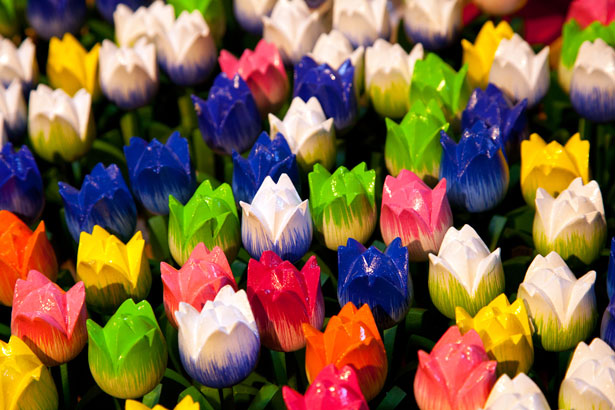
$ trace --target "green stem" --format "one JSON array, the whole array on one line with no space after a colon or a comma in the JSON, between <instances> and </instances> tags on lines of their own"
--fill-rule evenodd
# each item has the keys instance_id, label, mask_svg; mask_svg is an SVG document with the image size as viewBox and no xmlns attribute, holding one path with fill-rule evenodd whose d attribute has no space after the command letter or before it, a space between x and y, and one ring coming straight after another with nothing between
<instances>
[{"instance_id":1,"label":"green stem","mask_svg":"<svg viewBox=\"0 0 615 410\"><path fill-rule=\"evenodd\" d=\"M64 404L65 409L71 409L71 401L70 388L68 372L68 363L64 363L60 365L61 379L63 396Z\"/></svg>"},{"instance_id":2,"label":"green stem","mask_svg":"<svg viewBox=\"0 0 615 410\"><path fill-rule=\"evenodd\" d=\"M119 400L118 399L114 397L113 399L114 401L115 409L118 410L122 410L122 407Z\"/></svg>"},{"instance_id":3,"label":"green stem","mask_svg":"<svg viewBox=\"0 0 615 410\"><path fill-rule=\"evenodd\" d=\"M120 126L125 145L129 145L130 138L136 136L140 136L139 123L139 119L138 115L136 111L129 111L121 117L120 122Z\"/></svg>"}]
</instances>

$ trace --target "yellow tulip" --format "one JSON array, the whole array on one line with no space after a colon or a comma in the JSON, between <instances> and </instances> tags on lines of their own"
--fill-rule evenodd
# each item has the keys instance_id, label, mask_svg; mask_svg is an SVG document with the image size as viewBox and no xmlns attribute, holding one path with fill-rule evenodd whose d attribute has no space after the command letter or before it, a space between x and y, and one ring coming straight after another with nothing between
<instances>
[{"instance_id":1,"label":"yellow tulip","mask_svg":"<svg viewBox=\"0 0 615 410\"><path fill-rule=\"evenodd\" d=\"M463 63L468 65L468 77L470 84L474 87L479 87L484 88L488 85L489 79L489 74L498 45L502 39L511 39L514 33L509 24L505 21L500 22L496 28L492 21L487 21L480 30L474 44L465 39L462 40L463 56Z\"/></svg>"},{"instance_id":2,"label":"yellow tulip","mask_svg":"<svg viewBox=\"0 0 615 410\"><path fill-rule=\"evenodd\" d=\"M81 232L78 250L76 273L76 280L84 282L86 289L86 303L95 310L104 313L113 313L127 298L132 298L138 301L148 296L152 280L148 261L144 253L145 243L139 230L126 245L115 236L110 234L97 224L93 229L92 234Z\"/></svg>"},{"instance_id":3,"label":"yellow tulip","mask_svg":"<svg viewBox=\"0 0 615 410\"><path fill-rule=\"evenodd\" d=\"M9 342L0 341L0 392L0 409L9 410L54 410L58 408L58 394L52 377L48 369L21 339L15 336L11 336Z\"/></svg>"},{"instance_id":4,"label":"yellow tulip","mask_svg":"<svg viewBox=\"0 0 615 410\"><path fill-rule=\"evenodd\" d=\"M555 140L548 144L537 134L532 134L529 140L523 141L521 145L521 175L520 180L522 193L527 204L535 208L536 191L540 187L546 190L552 197L556 197L562 191L567 188L574 179L581 177L585 185L589 182L589 158L590 142L581 140L579 132L571 137L564 147Z\"/></svg>"},{"instance_id":5,"label":"yellow tulip","mask_svg":"<svg viewBox=\"0 0 615 410\"><path fill-rule=\"evenodd\" d=\"M51 86L54 88L61 88L68 94L72 96L79 90L83 88L91 94L95 101L100 95L100 91L98 77L98 65L100 44L97 43L88 53L85 49L73 35L66 33L61 40L56 37L52 38L49 45L49 51L47 63L47 72Z\"/></svg>"},{"instance_id":6,"label":"yellow tulip","mask_svg":"<svg viewBox=\"0 0 615 410\"><path fill-rule=\"evenodd\" d=\"M526 309L523 300L518 299L511 305L505 294L501 294L490 303L479 311L473 319L462 307L456 307L456 323L463 334L473 328L479 335L490 358L498 362L497 369L500 375L505 373L512 377L521 372L526 373L530 369L534 359L534 354L532 338L532 331Z\"/></svg>"},{"instance_id":7,"label":"yellow tulip","mask_svg":"<svg viewBox=\"0 0 615 410\"><path fill-rule=\"evenodd\" d=\"M174 410L199 410L200 406L198 402L194 402L191 396L187 394L183 400L174 407ZM125 406L125 410L149 410L151 409L142 403L134 400L127 400ZM166 410L168 409L160 405L157 405L150 410Z\"/></svg>"}]
</instances>

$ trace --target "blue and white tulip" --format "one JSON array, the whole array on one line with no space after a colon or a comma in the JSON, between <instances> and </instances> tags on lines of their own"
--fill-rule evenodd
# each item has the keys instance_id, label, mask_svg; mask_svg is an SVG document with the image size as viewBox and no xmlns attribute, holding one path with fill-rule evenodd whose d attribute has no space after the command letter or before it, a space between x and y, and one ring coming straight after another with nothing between
<instances>
[{"instance_id":1,"label":"blue and white tulip","mask_svg":"<svg viewBox=\"0 0 615 410\"><path fill-rule=\"evenodd\" d=\"M388 39L391 35L390 17L388 11L388 0L336 0L333 5L333 29L338 30L344 34L350 41L354 47L363 46L365 47L373 44L376 39L381 38Z\"/></svg>"},{"instance_id":2,"label":"blue and white tulip","mask_svg":"<svg viewBox=\"0 0 615 410\"><path fill-rule=\"evenodd\" d=\"M615 237L613 237L611 243L611 248L609 257L609 261L607 275L607 293L610 300L615 300Z\"/></svg>"},{"instance_id":3,"label":"blue and white tulip","mask_svg":"<svg viewBox=\"0 0 615 410\"><path fill-rule=\"evenodd\" d=\"M478 121L469 129L465 129L458 145L442 130L441 134L441 144L444 150L440 167L440 179L447 178L447 196L450 202L454 205L472 212L482 212L493 208L503 199L507 191L509 182L509 169L501 148L500 136L498 127L489 127L482 121Z\"/></svg>"},{"instance_id":4,"label":"blue and white tulip","mask_svg":"<svg viewBox=\"0 0 615 410\"><path fill-rule=\"evenodd\" d=\"M188 141L180 136L179 132L174 132L164 145L155 138L149 143L138 137L131 138L130 145L123 147L128 167L132 191L137 200L142 203L145 208L152 213L165 215L169 214L169 199L170 195L183 204L187 202L195 191L196 185L195 175L191 165Z\"/></svg>"},{"instance_id":5,"label":"blue and white tulip","mask_svg":"<svg viewBox=\"0 0 615 410\"><path fill-rule=\"evenodd\" d=\"M233 0L233 11L239 25L245 30L256 35L260 35L263 30L263 17L270 15L276 3L276 0Z\"/></svg>"},{"instance_id":6,"label":"blue and white tulip","mask_svg":"<svg viewBox=\"0 0 615 410\"><path fill-rule=\"evenodd\" d=\"M354 86L354 68L350 60L346 60L337 71L327 64L319 64L309 56L305 56L295 65L294 78L294 87L293 96L302 98L306 102L312 97L316 97L320 103L327 117L334 118L334 124L337 130L345 130L352 126L356 119L358 112L357 98Z\"/></svg>"},{"instance_id":7,"label":"blue and white tulip","mask_svg":"<svg viewBox=\"0 0 615 410\"><path fill-rule=\"evenodd\" d=\"M599 122L609 122L615 120L615 49L599 38L592 42L586 40L580 47L572 72L572 77L570 87L570 99L575 110L582 116L592 121Z\"/></svg>"},{"instance_id":8,"label":"blue and white tulip","mask_svg":"<svg viewBox=\"0 0 615 410\"><path fill-rule=\"evenodd\" d=\"M278 181L282 174L287 174L293 182L297 190L301 187L298 168L296 159L283 135L278 133L272 141L266 132L263 132L253 146L247 159L243 157L237 152L233 152L232 158L233 162L233 178L232 182L233 194L237 202L251 203L256 193L267 176L271 177L274 181Z\"/></svg>"},{"instance_id":9,"label":"blue and white tulip","mask_svg":"<svg viewBox=\"0 0 615 410\"><path fill-rule=\"evenodd\" d=\"M128 7L133 11L137 9L142 6L146 6L153 0L96 0L95 4L99 12L108 22L113 23L113 16L114 12L119 5L122 4Z\"/></svg>"},{"instance_id":10,"label":"blue and white tulip","mask_svg":"<svg viewBox=\"0 0 615 410\"><path fill-rule=\"evenodd\" d=\"M0 84L0 125L4 130L9 140L15 143L19 142L26 131L27 119L27 109L24 97L22 85L18 80L13 80L7 88Z\"/></svg>"},{"instance_id":11,"label":"blue and white tulip","mask_svg":"<svg viewBox=\"0 0 615 410\"><path fill-rule=\"evenodd\" d=\"M550 86L549 67L549 46L545 47L536 55L531 47L519 34L514 34L511 39L502 39L499 44L489 73L489 82L494 84L512 100L517 103L527 98L528 107L532 107L539 103L546 94Z\"/></svg>"},{"instance_id":12,"label":"blue and white tulip","mask_svg":"<svg viewBox=\"0 0 615 410\"><path fill-rule=\"evenodd\" d=\"M25 221L30 223L35 221L40 215L43 209L45 201L42 179L37 165L32 154L26 145L22 146L20 150L14 150L12 143L7 143L0 149L0 210L7 210L15 214Z\"/></svg>"},{"instance_id":13,"label":"blue and white tulip","mask_svg":"<svg viewBox=\"0 0 615 410\"><path fill-rule=\"evenodd\" d=\"M611 348L615 348L615 301L611 301L608 305L603 315L601 324L600 335L601 339L608 343Z\"/></svg>"},{"instance_id":14,"label":"blue and white tulip","mask_svg":"<svg viewBox=\"0 0 615 410\"><path fill-rule=\"evenodd\" d=\"M184 368L189 375L203 385L214 388L222 388L235 385L248 376L256 366L260 350L260 340L257 325L246 294L244 290L234 291L231 285L227 285L220 290L213 301L207 301L200 313L188 303L180 302L175 315L178 326L178 340L180 356Z\"/></svg>"},{"instance_id":15,"label":"blue and white tulip","mask_svg":"<svg viewBox=\"0 0 615 410\"><path fill-rule=\"evenodd\" d=\"M118 47L112 42L108 40L103 40L99 58L99 73L101 90L106 97L122 109L131 110L148 104L158 91L158 69L155 46L144 39L140 39L132 48L124 47Z\"/></svg>"},{"instance_id":16,"label":"blue and white tulip","mask_svg":"<svg viewBox=\"0 0 615 410\"><path fill-rule=\"evenodd\" d=\"M256 103L246 82L237 74L232 78L228 78L225 73L220 73L215 79L206 101L194 95L192 99L197 116L202 137L209 147L216 152L225 155L231 155L233 151L242 153L251 147L261 131L261 124L260 115Z\"/></svg>"},{"instance_id":17,"label":"blue and white tulip","mask_svg":"<svg viewBox=\"0 0 615 410\"><path fill-rule=\"evenodd\" d=\"M11 83L15 80L21 83L24 91L27 91L36 83L38 75L38 68L36 60L36 48L32 40L28 36L18 48L10 39L0 37L0 83L5 87L9 87Z\"/></svg>"},{"instance_id":18,"label":"blue and white tulip","mask_svg":"<svg viewBox=\"0 0 615 410\"><path fill-rule=\"evenodd\" d=\"M102 163L98 163L89 175L86 175L80 190L73 187L63 182L59 182L59 192L64 204L67 227L74 240L78 243L81 231L91 233L95 225L99 225L110 233L117 236L124 242L129 241L135 231L137 216L136 205L117 165L113 164L105 168Z\"/></svg>"},{"instance_id":19,"label":"blue and white tulip","mask_svg":"<svg viewBox=\"0 0 615 410\"><path fill-rule=\"evenodd\" d=\"M421 43L427 50L438 50L449 46L457 37L461 29L462 21L462 12L464 5L464 0L432 0L428 1L420 0L407 0L405 5L404 14L404 26L407 36L415 43Z\"/></svg>"},{"instance_id":20,"label":"blue and white tulip","mask_svg":"<svg viewBox=\"0 0 615 410\"><path fill-rule=\"evenodd\" d=\"M271 177L267 176L255 196L251 204L243 202L239 203L243 213L241 231L243 245L253 259L259 259L263 252L267 250L273 250L280 258L293 262L299 260L309 249L311 243L313 231L312 222L308 200L302 201L288 175L282 174L276 184Z\"/></svg>"},{"instance_id":21,"label":"blue and white tulip","mask_svg":"<svg viewBox=\"0 0 615 410\"><path fill-rule=\"evenodd\" d=\"M120 3L113 14L113 18L115 27L115 35L118 45L122 47L133 47L140 39L144 39L149 43L155 44L158 36L162 35L166 31L172 26L175 20L175 13L173 5L165 4L162 0L156 0L151 5L140 7L134 11L128 6Z\"/></svg>"},{"instance_id":22,"label":"blue and white tulip","mask_svg":"<svg viewBox=\"0 0 615 410\"><path fill-rule=\"evenodd\" d=\"M349 237L346 247L341 245L338 250L338 286L337 293L339 302L342 307L351 301L356 306L369 305L378 326L385 329L393 326L403 320L411 304L413 293L413 287L409 272L409 261L407 248L403 246L400 238L395 238L383 253L373 245L367 249L359 242Z\"/></svg>"},{"instance_id":23,"label":"blue and white tulip","mask_svg":"<svg viewBox=\"0 0 615 410\"><path fill-rule=\"evenodd\" d=\"M81 27L84 22L87 10L86 5L86 0L27 0L27 18L29 23L36 31L39 36L46 40L56 37L61 38L66 32L76 33Z\"/></svg>"}]
</instances>

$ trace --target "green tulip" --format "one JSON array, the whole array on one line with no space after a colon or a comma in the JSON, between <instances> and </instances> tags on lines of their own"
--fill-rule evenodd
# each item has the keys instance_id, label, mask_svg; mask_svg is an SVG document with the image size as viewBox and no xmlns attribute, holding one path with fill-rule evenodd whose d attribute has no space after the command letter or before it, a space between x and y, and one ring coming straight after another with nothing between
<instances>
[{"instance_id":1,"label":"green tulip","mask_svg":"<svg viewBox=\"0 0 615 410\"><path fill-rule=\"evenodd\" d=\"M226 182L214 190L209 180L205 180L198 188L190 200L184 205L172 196L169 197L169 217L168 238L170 251L174 259L179 265L183 265L188 259L192 251L197 244L203 242L208 249L218 246L224 251L229 261L234 259L241 245L240 225L234 198L231 187Z\"/></svg>"},{"instance_id":2,"label":"green tulip","mask_svg":"<svg viewBox=\"0 0 615 410\"><path fill-rule=\"evenodd\" d=\"M439 179L439 170L442 153L442 147L440 143L440 131L447 131L449 126L437 102L433 99L426 105L418 99L399 124L386 117L387 137L385 145L385 160L387 168L390 174L396 177L403 168L411 171L421 178L435 180Z\"/></svg>"},{"instance_id":3,"label":"green tulip","mask_svg":"<svg viewBox=\"0 0 615 410\"><path fill-rule=\"evenodd\" d=\"M362 243L366 242L371 235L376 225L377 215L375 200L375 183L376 175L374 170L366 170L366 163L361 163L350 171L344 166L339 167L332 175L322 165L316 164L313 171L308 175L310 194L310 206L313 219L316 229L323 238L326 246L332 250L337 250L339 246L346 245L347 239L351 237Z\"/></svg>"},{"instance_id":4,"label":"green tulip","mask_svg":"<svg viewBox=\"0 0 615 410\"><path fill-rule=\"evenodd\" d=\"M89 341L88 357L91 374L100 388L109 395L120 398L135 398L143 396L156 387L164 375L167 363L167 346L150 304L146 301L142 301L137 304L131 299L127 299L118 309L103 328L89 318L87 322Z\"/></svg>"},{"instance_id":5,"label":"green tulip","mask_svg":"<svg viewBox=\"0 0 615 410\"><path fill-rule=\"evenodd\" d=\"M167 0L167 3L173 5L177 16L184 11L192 12L193 10L197 10L201 12L208 25L217 44L219 44L224 36L226 29L226 17L223 4L221 0Z\"/></svg>"},{"instance_id":6,"label":"green tulip","mask_svg":"<svg viewBox=\"0 0 615 410\"><path fill-rule=\"evenodd\" d=\"M435 100L443 111L445 116L449 122L460 115L463 109L465 109L470 94L470 90L467 80L468 65L466 64L457 72L440 58L437 54L429 53L425 59L416 61L410 88L410 107L412 107L416 101L421 100L425 103L431 100Z\"/></svg>"},{"instance_id":7,"label":"green tulip","mask_svg":"<svg viewBox=\"0 0 615 410\"><path fill-rule=\"evenodd\" d=\"M14 1L15 0L0 0L0 35L7 37L9 37L15 34L19 28L18 23Z\"/></svg>"}]
</instances>

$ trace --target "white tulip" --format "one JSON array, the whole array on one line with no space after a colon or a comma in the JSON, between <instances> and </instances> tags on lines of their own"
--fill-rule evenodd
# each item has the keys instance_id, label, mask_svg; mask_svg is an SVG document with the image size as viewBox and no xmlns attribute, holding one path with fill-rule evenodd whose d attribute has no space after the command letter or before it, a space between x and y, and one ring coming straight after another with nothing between
<instances>
[{"instance_id":1,"label":"white tulip","mask_svg":"<svg viewBox=\"0 0 615 410\"><path fill-rule=\"evenodd\" d=\"M2 115L3 131L12 139L19 138L25 131L27 120L27 109L23 94L22 84L17 80L13 80L7 88L0 84L0 114Z\"/></svg>"},{"instance_id":2,"label":"white tulip","mask_svg":"<svg viewBox=\"0 0 615 410\"><path fill-rule=\"evenodd\" d=\"M584 185L580 177L572 181L567 189L563 191L555 198L542 188L538 188L535 199L536 211L534 220L533 233L534 242L537 249L543 255L554 250L566 259L574 255L587 265L597 258L606 238L607 230L604 207L600 188L596 180Z\"/></svg>"},{"instance_id":3,"label":"white tulip","mask_svg":"<svg viewBox=\"0 0 615 410\"><path fill-rule=\"evenodd\" d=\"M116 40L120 46L127 47L134 46L137 41L143 38L150 42L154 43L157 35L166 31L172 26L175 19L175 15L174 6L165 4L162 0L157 0L147 7L142 5L135 11L123 4L119 4L113 14L115 29Z\"/></svg>"},{"instance_id":4,"label":"white tulip","mask_svg":"<svg viewBox=\"0 0 615 410\"><path fill-rule=\"evenodd\" d=\"M100 49L99 66L100 85L103 94L121 108L126 109L134 109L147 104L156 94L158 87L158 72L155 46L144 39L140 39L133 48L123 47L118 47L109 40L104 40Z\"/></svg>"},{"instance_id":5,"label":"white tulip","mask_svg":"<svg viewBox=\"0 0 615 410\"><path fill-rule=\"evenodd\" d=\"M269 114L270 136L274 138L277 133L281 133L285 138L292 152L297 156L297 161L305 171L312 170L314 164L319 163L329 169L334 165L336 152L334 122L333 118L327 119L317 97L311 97L306 104L300 97L295 97L282 121L273 114Z\"/></svg>"},{"instance_id":6,"label":"white tulip","mask_svg":"<svg viewBox=\"0 0 615 410\"><path fill-rule=\"evenodd\" d=\"M208 77L215 65L217 57L217 49L211 32L200 11L195 10L191 12L183 11L178 18L167 29L156 36L156 44L158 60L161 66L174 83L185 86L201 83Z\"/></svg>"},{"instance_id":7,"label":"white tulip","mask_svg":"<svg viewBox=\"0 0 615 410\"><path fill-rule=\"evenodd\" d=\"M500 377L493 387L484 406L484 410L550 410L547 400L542 392L532 379L528 377L525 373L519 373L512 380L506 373Z\"/></svg>"},{"instance_id":8,"label":"white tulip","mask_svg":"<svg viewBox=\"0 0 615 410\"><path fill-rule=\"evenodd\" d=\"M607 122L615 120L615 49L599 38L592 42L586 40L581 46L571 73L570 90L570 96L572 104L576 111L583 116L593 121L600 122Z\"/></svg>"},{"instance_id":9,"label":"white tulip","mask_svg":"<svg viewBox=\"0 0 615 410\"><path fill-rule=\"evenodd\" d=\"M34 44L29 37L24 40L18 49L11 40L4 38L0 35L0 81L6 88L14 80L18 80L26 90L34 85L38 72L38 67L36 61L36 49Z\"/></svg>"},{"instance_id":10,"label":"white tulip","mask_svg":"<svg viewBox=\"0 0 615 410\"><path fill-rule=\"evenodd\" d=\"M366 92L369 96L374 108L380 115L393 118L400 118L408 111L410 86L416 61L423 59L424 51L421 44L415 45L410 53L406 53L399 44L392 44L385 40L377 39L373 46L367 48L365 56L365 82Z\"/></svg>"},{"instance_id":11,"label":"white tulip","mask_svg":"<svg viewBox=\"0 0 615 410\"><path fill-rule=\"evenodd\" d=\"M511 39L502 39L496 51L489 75L489 82L497 86L512 99L517 102L527 98L529 107L536 105L548 91L550 81L548 61L549 53L549 46L545 47L537 55L525 40L516 33Z\"/></svg>"},{"instance_id":12,"label":"white tulip","mask_svg":"<svg viewBox=\"0 0 615 410\"><path fill-rule=\"evenodd\" d=\"M325 24L319 12L311 12L303 0L279 0L274 7L270 17L267 16L263 17L263 37L266 41L274 43L278 48L283 59L286 64L293 64L299 62L302 57L312 50L320 34L326 31Z\"/></svg>"},{"instance_id":13,"label":"white tulip","mask_svg":"<svg viewBox=\"0 0 615 410\"><path fill-rule=\"evenodd\" d=\"M544 349L548 351L562 351L574 347L577 343L590 335L597 321L596 299L594 288L596 277L596 271L590 271L578 280L561 257L556 252L551 252L545 257L538 255L530 265L523 281L519 286L518 297L524 300L529 314L532 320L537 336L540 340Z\"/></svg>"},{"instance_id":14,"label":"white tulip","mask_svg":"<svg viewBox=\"0 0 615 410\"><path fill-rule=\"evenodd\" d=\"M601 339L595 338L589 346L584 342L580 342L574 352L564 379L561 385L559 395L559 407L564 410L615 410L615 352Z\"/></svg>"},{"instance_id":15,"label":"white tulip","mask_svg":"<svg viewBox=\"0 0 615 410\"><path fill-rule=\"evenodd\" d=\"M251 204L240 201L240 205L242 209L242 239L244 247L254 259L259 259L263 251L272 250L284 260L296 261L302 257L308 250L311 243L313 230L308 200L302 201L287 174L282 174L276 184L268 175L258 190Z\"/></svg>"},{"instance_id":16,"label":"white tulip","mask_svg":"<svg viewBox=\"0 0 615 410\"><path fill-rule=\"evenodd\" d=\"M263 27L263 22L262 18L265 16L269 16L276 3L276 0L233 0L233 8L234 14L241 27L245 30L253 34L261 34Z\"/></svg>"},{"instance_id":17,"label":"white tulip","mask_svg":"<svg viewBox=\"0 0 615 410\"><path fill-rule=\"evenodd\" d=\"M350 41L355 46L370 46L377 38L389 38L391 34L390 20L388 10L387 0L335 0L333 7L333 28L343 33Z\"/></svg>"},{"instance_id":18,"label":"white tulip","mask_svg":"<svg viewBox=\"0 0 615 410\"><path fill-rule=\"evenodd\" d=\"M260 339L255 319L244 290L236 292L228 285L220 290L213 301L207 301L200 313L188 303L180 302L175 315L178 326L178 344L183 365L189 375L208 387L220 388L234 385L249 375L256 365L260 349Z\"/></svg>"},{"instance_id":19,"label":"white tulip","mask_svg":"<svg viewBox=\"0 0 615 410\"><path fill-rule=\"evenodd\" d=\"M450 318L455 318L455 307L463 307L472 317L498 295L504 291L505 279L500 254L500 247L491 253L485 244L472 227L465 224L459 232L453 227L449 228L443 239L438 255L429 254L429 267L428 286L433 303L444 315Z\"/></svg>"},{"instance_id":20,"label":"white tulip","mask_svg":"<svg viewBox=\"0 0 615 410\"><path fill-rule=\"evenodd\" d=\"M344 34L337 30L333 30L328 33L321 34L316 43L311 53L307 54L319 64L327 64L337 71L346 60L350 59L355 71L354 76L355 89L358 97L363 89L364 63L364 47L360 46L355 50Z\"/></svg>"},{"instance_id":21,"label":"white tulip","mask_svg":"<svg viewBox=\"0 0 615 410\"><path fill-rule=\"evenodd\" d=\"M461 28L462 20L462 12L464 4L464 0L407 0L404 12L404 20L405 30L408 36L416 43L422 43L427 49L434 50L440 49L450 45L457 36Z\"/></svg>"},{"instance_id":22,"label":"white tulip","mask_svg":"<svg viewBox=\"0 0 615 410\"><path fill-rule=\"evenodd\" d=\"M53 161L58 157L68 162L72 161L85 154L92 144L95 134L95 127L91 109L92 97L85 89L81 89L72 97L61 89L53 90L46 85L40 84L37 89L30 91L28 121L28 129L31 142L36 154L49 161Z\"/></svg>"}]
</instances>

